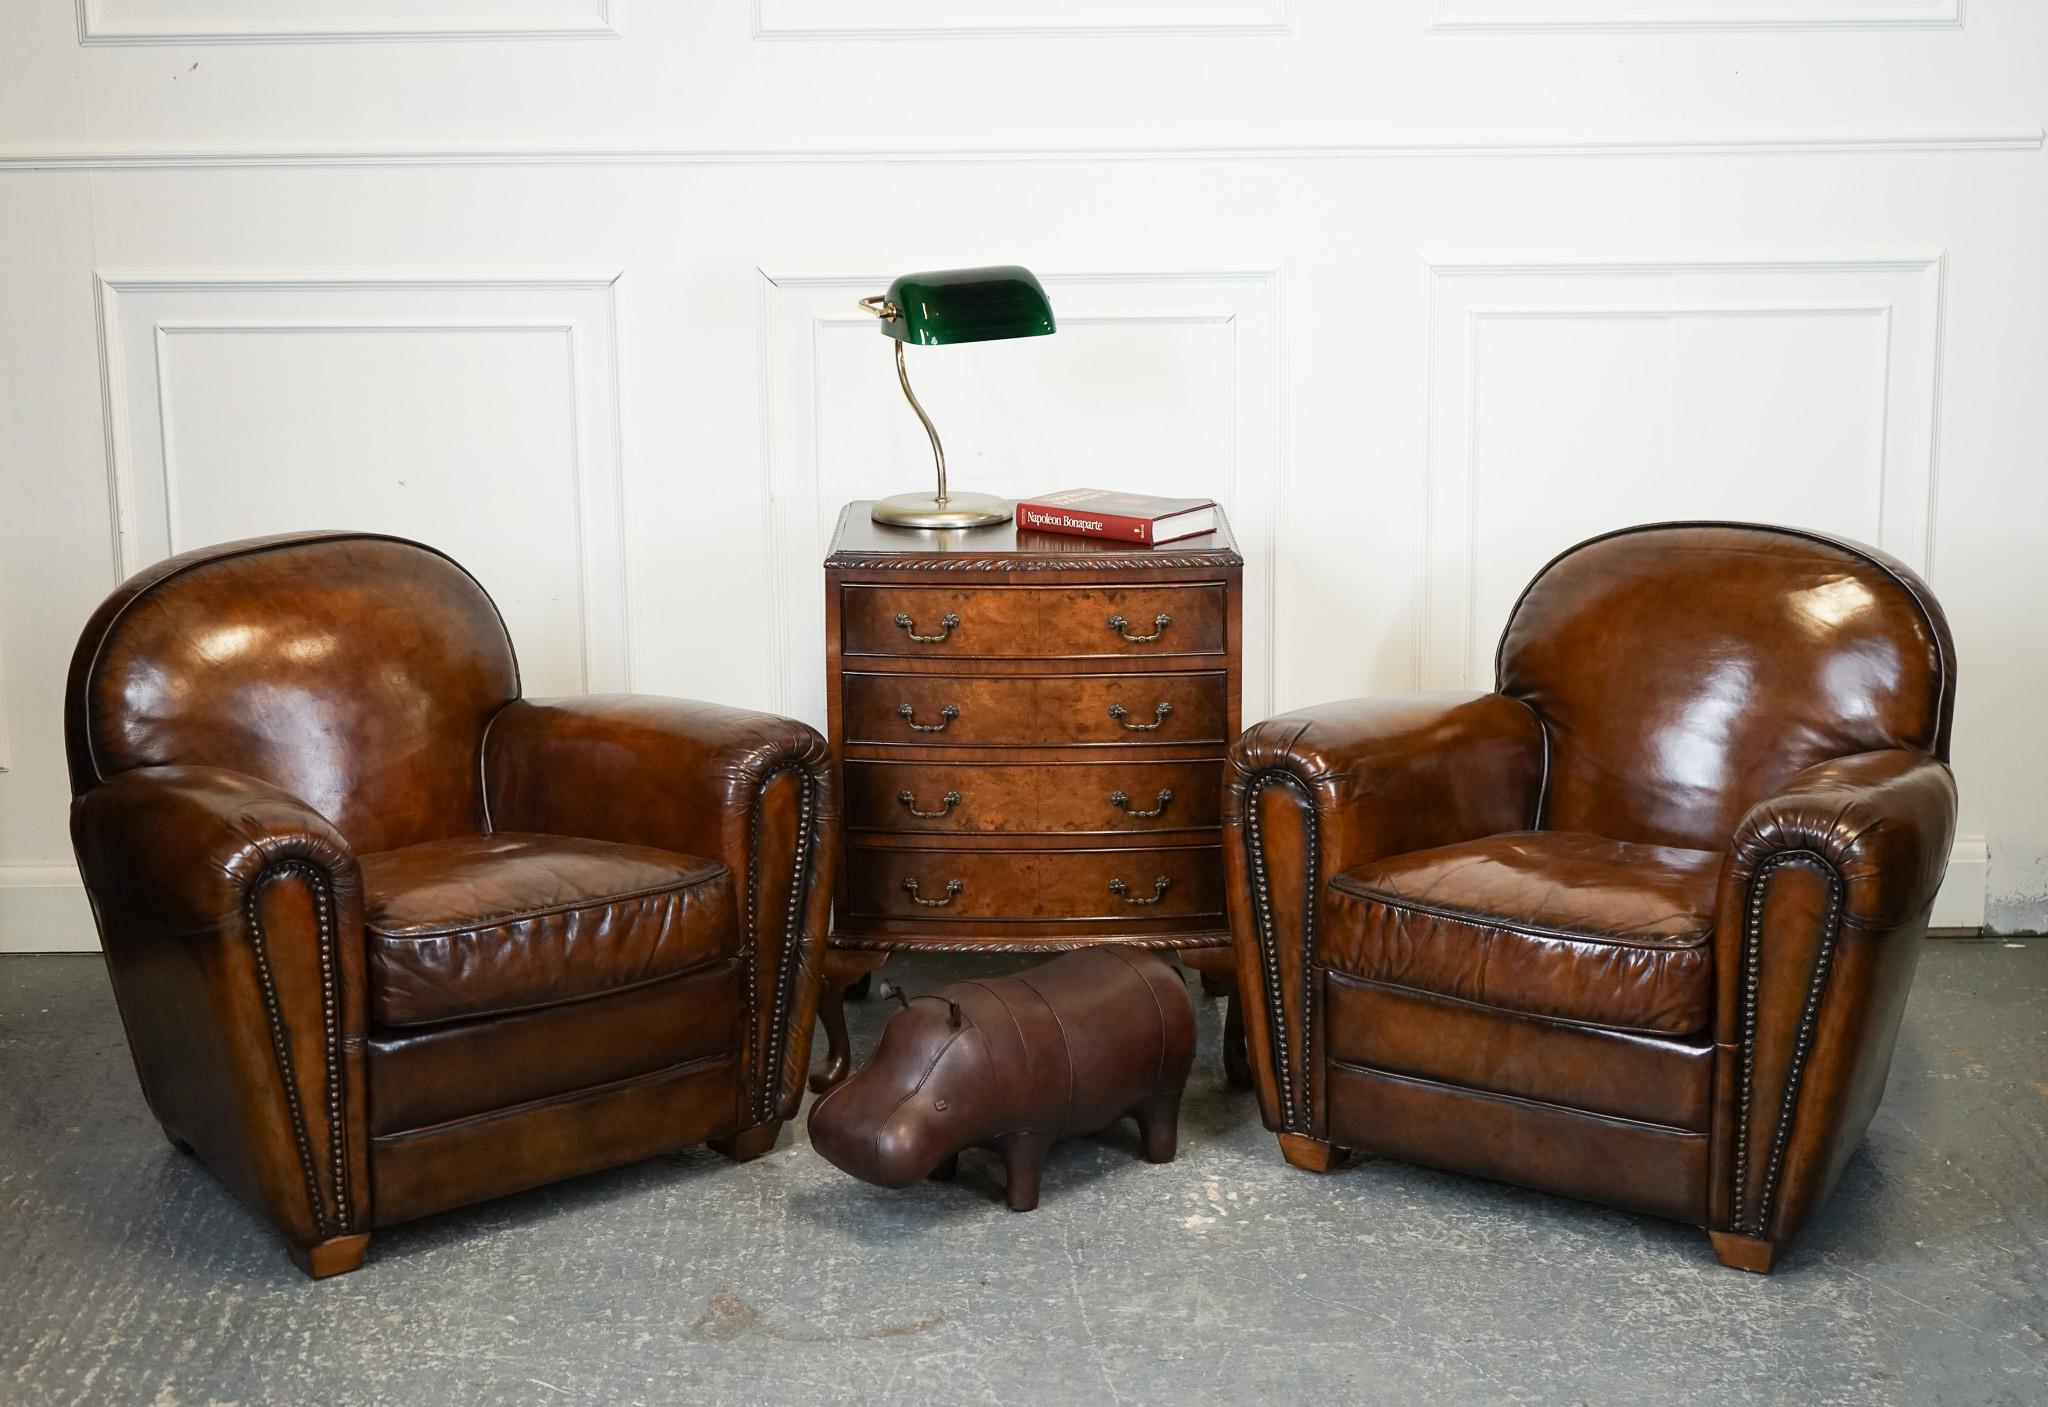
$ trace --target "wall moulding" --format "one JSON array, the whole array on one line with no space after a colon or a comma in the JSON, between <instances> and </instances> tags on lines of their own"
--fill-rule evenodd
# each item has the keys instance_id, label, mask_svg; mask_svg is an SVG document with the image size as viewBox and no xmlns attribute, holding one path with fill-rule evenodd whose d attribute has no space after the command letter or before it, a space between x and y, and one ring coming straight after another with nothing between
<instances>
[{"instance_id":1,"label":"wall moulding","mask_svg":"<svg viewBox=\"0 0 2048 1407\"><path fill-rule=\"evenodd\" d=\"M1513 390L1517 377L1482 358L1488 330L1515 326L1569 339L1594 326L1666 329L1674 340L1713 327L1745 337L1751 352L1824 323L1840 329L1842 405L1868 448L1847 472L1840 520L1805 524L1871 541L1923 572L1929 571L1935 535L1944 291L1944 256L1933 252L1895 257L1598 260L1581 262L1428 260L1424 262L1425 430L1415 492L1425 547L1417 560L1414 679L1416 688L1489 688L1491 640L1502 624L1480 592L1479 566L1499 558L1504 543L1484 532L1485 411L1491 394ZM1699 517L1756 517L1755 513L1700 511L1695 477L1677 473L1681 422L1656 419L1667 435L1640 466L1650 480L1683 482L1627 521ZM1715 375L1714 360L1675 361L1690 375ZM1555 433L1566 444L1581 431L1560 422ZM1684 402L1675 396L1663 413L1672 417ZM1725 340L1711 356L1734 357Z\"/></svg>"},{"instance_id":2,"label":"wall moulding","mask_svg":"<svg viewBox=\"0 0 2048 1407\"><path fill-rule=\"evenodd\" d=\"M942 146L870 145L702 146L589 142L454 146L285 148L263 147L161 148L72 146L43 149L0 146L0 172L244 168L670 165L691 166L863 165L877 163L1036 164L1146 162L1349 162L1399 160L1517 160L1715 156L1848 156L2040 151L2048 135L2039 123L2008 126L1912 129L1649 132L1534 136L1459 135L1249 142L1125 141L1035 145Z\"/></svg>"},{"instance_id":3,"label":"wall moulding","mask_svg":"<svg viewBox=\"0 0 2048 1407\"><path fill-rule=\"evenodd\" d=\"M1963 27L1966 0L1532 0L1435 0L1430 30L1437 33L1536 33L1560 30L1626 32L1677 30L1895 29L1955 29Z\"/></svg>"},{"instance_id":4,"label":"wall moulding","mask_svg":"<svg viewBox=\"0 0 2048 1407\"><path fill-rule=\"evenodd\" d=\"M631 688L615 287L619 271L230 270L102 270L96 277L112 553L116 579L193 545L181 523L193 489L229 483L249 470L232 441L195 457L182 453L181 406L196 392L202 409L222 396L220 363L189 364L193 351L261 338L266 346L339 349L368 337L417 350L426 372L465 394L483 383L472 369L489 348L531 347L519 364L535 377L533 396L549 400L560 443L527 468L563 500L562 587L571 612L547 630L558 658L585 690ZM199 542L241 535L202 515ZM415 493L420 513L439 513L423 488ZM385 503L380 513L415 511Z\"/></svg>"},{"instance_id":5,"label":"wall moulding","mask_svg":"<svg viewBox=\"0 0 2048 1407\"><path fill-rule=\"evenodd\" d=\"M610 38L620 37L611 17L612 0L442 0L417 15L366 14L340 0L297 8L295 13L281 14L278 6L253 4L246 0L76 0L79 41L88 46L262 43L333 43Z\"/></svg>"},{"instance_id":6,"label":"wall moulding","mask_svg":"<svg viewBox=\"0 0 2048 1407\"><path fill-rule=\"evenodd\" d=\"M1036 0L1036 4L1015 0L755 0L755 34L762 39L945 38L1165 36L1221 36L1282 35L1292 32L1292 0Z\"/></svg>"}]
</instances>

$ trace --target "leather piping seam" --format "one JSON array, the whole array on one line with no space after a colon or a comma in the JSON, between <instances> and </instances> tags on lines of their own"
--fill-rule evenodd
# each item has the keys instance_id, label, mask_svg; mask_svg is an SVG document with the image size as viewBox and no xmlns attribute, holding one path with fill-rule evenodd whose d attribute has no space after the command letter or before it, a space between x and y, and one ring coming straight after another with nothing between
<instances>
[{"instance_id":1,"label":"leather piping seam","mask_svg":"<svg viewBox=\"0 0 2048 1407\"><path fill-rule=\"evenodd\" d=\"M570 997L529 1002L514 1006L496 1006L439 1017L425 1021L397 1022L383 1017L377 1021L380 1029L398 1032L425 1032L464 1022L488 1020L546 1010L554 1010L638 992L670 982L680 982L711 973L720 967L736 964L740 956L734 952L708 957L671 972Z\"/></svg>"},{"instance_id":2,"label":"leather piping seam","mask_svg":"<svg viewBox=\"0 0 2048 1407\"><path fill-rule=\"evenodd\" d=\"M1320 899L1320 823L1309 783L1285 768L1268 767L1255 774L1244 787L1243 834L1251 886L1269 1029L1270 1056L1279 1097L1282 1131L1311 1137L1311 1111L1307 1109L1307 1090L1295 1090L1290 1067L1287 1017L1279 967L1279 943L1263 844L1259 803L1266 788L1283 784L1297 790L1304 813L1305 830L1303 903L1301 1044L1303 1080L1310 1080L1314 988L1315 915Z\"/></svg>"},{"instance_id":3,"label":"leather piping seam","mask_svg":"<svg viewBox=\"0 0 2048 1407\"><path fill-rule=\"evenodd\" d=\"M730 872L722 862L699 878L684 879L653 887L609 896L593 896L578 900L568 900L546 907L509 913L479 916L474 919L430 927L386 928L367 918L364 927L367 932L387 941L407 942L462 935L533 920L598 909L684 891L712 882Z\"/></svg>"},{"instance_id":4,"label":"leather piping seam","mask_svg":"<svg viewBox=\"0 0 2048 1407\"><path fill-rule=\"evenodd\" d=\"M1841 933L1845 882L1832 861L1818 852L1804 849L1778 852L1760 866L1749 882L1741 972L1742 1021L1739 1095L1733 1166L1733 1231L1765 1239L1793 1125L1806 1063L1811 1053L1819 1013ZM1750 1118L1755 1082L1755 1038L1758 1019L1762 930L1769 881L1779 868L1792 863L1811 865L1827 880L1829 896L1808 989L1785 1074L1771 1146L1753 1216L1746 1216Z\"/></svg>"},{"instance_id":5,"label":"leather piping seam","mask_svg":"<svg viewBox=\"0 0 2048 1407\"><path fill-rule=\"evenodd\" d=\"M765 1043L760 1052L759 1088L753 1112L763 1124L775 1120L781 1104L786 1074L786 1050L797 980L795 958L804 941L806 899L812 884L819 817L819 780L802 758L788 758L764 772L754 792L749 815L748 871L744 947L747 975L748 1043L753 1044L759 1025L760 832L767 789L784 773L796 775L800 787L797 842L786 905L784 933Z\"/></svg>"},{"instance_id":6,"label":"leather piping seam","mask_svg":"<svg viewBox=\"0 0 2048 1407\"><path fill-rule=\"evenodd\" d=\"M1670 529L1719 529L1798 539L1836 550L1883 573L1911 600L1927 628L1937 665L1930 730L1929 750L1940 760L1947 761L1952 732L1953 679L1949 651L1944 644L1944 621L1937 618L1937 610L1905 576L1887 562L1847 540L1812 531L1774 525L1722 520L1676 520L1628 526L1596 535L1560 552L1542 567L1520 593L1510 611L1495 650L1495 691L1503 690L1502 667L1507 639L1526 600L1548 574L1570 557L1599 544L1633 534Z\"/></svg>"},{"instance_id":7,"label":"leather piping seam","mask_svg":"<svg viewBox=\"0 0 2048 1407\"><path fill-rule=\"evenodd\" d=\"M1711 924L1705 931L1682 942L1658 945L1635 941L1624 937L1592 934L1428 903L1379 890L1347 874L1332 878L1329 886L1342 894L1388 907L1531 937L1652 953L1687 953L1709 949L1713 935Z\"/></svg>"},{"instance_id":8,"label":"leather piping seam","mask_svg":"<svg viewBox=\"0 0 2048 1407\"><path fill-rule=\"evenodd\" d=\"M347 531L304 535L292 534L284 541L268 541L191 561L147 583L115 610L94 646L93 657L83 674L80 707L85 714L82 730L89 764L96 781L108 779L100 767L89 702L106 645L127 613L160 588L200 568L275 551L350 541L382 541L410 547L442 559L471 582L497 619L512 668L513 682L509 703L521 697L523 687L515 647L502 613L478 579L451 556L425 543L391 534Z\"/></svg>"},{"instance_id":9,"label":"leather piping seam","mask_svg":"<svg viewBox=\"0 0 2048 1407\"><path fill-rule=\"evenodd\" d=\"M1616 1025L1584 1019L1521 1011L1492 1005L1473 999L1352 973L1325 966L1325 977L1341 986L1368 988L1395 995L1453 1004L1487 1015L1598 1033L1607 1033L1660 1039L1676 1045L1686 1045L1688 1039L1705 1035L1708 1028L1703 1026L1699 1031L1682 1033L1650 1028ZM1711 1048L1711 1041L1707 1046L1687 1045L1694 1052Z\"/></svg>"},{"instance_id":10,"label":"leather piping seam","mask_svg":"<svg viewBox=\"0 0 2048 1407\"><path fill-rule=\"evenodd\" d=\"M567 1104L731 1062L733 1058L731 1052L719 1052L682 1061L654 1070L475 1114L374 1137L371 1141L374 1147L385 1148L450 1132L469 1126L481 1126L551 1107Z\"/></svg>"},{"instance_id":11,"label":"leather piping seam","mask_svg":"<svg viewBox=\"0 0 2048 1407\"><path fill-rule=\"evenodd\" d=\"M835 950L938 953L984 953L997 955L1056 954L1101 947L1115 947L1142 951L1215 952L1228 950L1232 943L1227 935L1190 941L1189 935L1177 934L1154 937L1084 937L1049 941L897 938L889 935L875 936L835 933L830 943ZM1015 918L1000 922L1019 922ZM1104 922L1100 918L1085 922Z\"/></svg>"},{"instance_id":12,"label":"leather piping seam","mask_svg":"<svg viewBox=\"0 0 2048 1407\"><path fill-rule=\"evenodd\" d=\"M1415 1086L1428 1090L1544 1112L1555 1112L1628 1130L1698 1140L1708 1139L1707 1133L1676 1126L1587 1110L1543 1100L1457 1085L1420 1076L1402 1074L1378 1067L1333 1059L1329 1062L1332 1067L1346 1072Z\"/></svg>"},{"instance_id":13,"label":"leather piping seam","mask_svg":"<svg viewBox=\"0 0 2048 1407\"><path fill-rule=\"evenodd\" d=\"M334 902L329 877L318 867L304 860L283 860L267 866L245 892L243 910L278 1069L315 1229L323 1239L351 1233L353 1220L347 1190L347 1152L342 1102L341 1043ZM320 973L326 1108L334 1185L334 1214L330 1216L321 1192L290 1044L290 1032L283 1015L257 900L269 881L295 875L305 882L315 905Z\"/></svg>"}]
</instances>

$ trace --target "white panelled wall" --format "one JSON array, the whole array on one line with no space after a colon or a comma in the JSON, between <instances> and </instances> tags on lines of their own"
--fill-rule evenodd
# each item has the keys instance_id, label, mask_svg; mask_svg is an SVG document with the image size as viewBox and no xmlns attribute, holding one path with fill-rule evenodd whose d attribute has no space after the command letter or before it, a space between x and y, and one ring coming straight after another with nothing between
<instances>
[{"instance_id":1,"label":"white panelled wall","mask_svg":"<svg viewBox=\"0 0 2048 1407\"><path fill-rule=\"evenodd\" d=\"M469 563L506 608L533 692L641 688L822 716L821 555L841 502L926 482L923 436L896 394L886 346L853 302L911 269L1014 260L1042 272L1062 321L1057 338L912 353L962 486L1009 494L1080 484L1217 495L1246 542L1248 715L1362 693L1487 684L1492 642L1517 587L1553 551L1611 525L1679 515L1810 524L1878 543L1928 574L1960 640L1962 836L1937 921L2025 932L2048 925L2048 568L2048 8L2034 0L401 0L397 0L11 0L0 23L0 949L90 947L92 931L70 859L59 707L67 658L86 615L122 575L175 550L261 531L356 525L427 538Z\"/></svg>"}]
</instances>

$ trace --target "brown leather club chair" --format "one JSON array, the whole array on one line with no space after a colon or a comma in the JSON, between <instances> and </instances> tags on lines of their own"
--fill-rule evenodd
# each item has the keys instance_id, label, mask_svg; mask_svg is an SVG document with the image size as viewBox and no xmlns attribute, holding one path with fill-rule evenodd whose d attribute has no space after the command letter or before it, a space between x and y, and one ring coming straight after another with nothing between
<instances>
[{"instance_id":1,"label":"brown leather club chair","mask_svg":"<svg viewBox=\"0 0 2048 1407\"><path fill-rule=\"evenodd\" d=\"M1880 1100L1903 1007L1952 839L1957 798L1948 760L1955 681L1954 645L1940 607L1912 572L1871 550L1798 531L1700 522L1637 527L1584 542L1551 562L1522 594L1499 645L1495 692L1342 702L1268 719L1234 744L1225 801L1230 907L1258 1099L1289 1163L1323 1172L1355 1150L1490 1177L1707 1227L1722 1262L1762 1273L1830 1192Z\"/></svg>"},{"instance_id":2,"label":"brown leather club chair","mask_svg":"<svg viewBox=\"0 0 2048 1407\"><path fill-rule=\"evenodd\" d=\"M195 1152L278 1228L302 1268L319 1277L359 1266L373 1228L706 1141L734 1160L764 1153L799 1101L815 1009L838 827L824 740L800 722L705 704L629 695L523 700L512 646L495 607L475 579L431 548L374 533L316 533L228 543L160 562L118 588L83 631L65 701L75 844L145 1099L174 1144Z\"/></svg>"}]
</instances>

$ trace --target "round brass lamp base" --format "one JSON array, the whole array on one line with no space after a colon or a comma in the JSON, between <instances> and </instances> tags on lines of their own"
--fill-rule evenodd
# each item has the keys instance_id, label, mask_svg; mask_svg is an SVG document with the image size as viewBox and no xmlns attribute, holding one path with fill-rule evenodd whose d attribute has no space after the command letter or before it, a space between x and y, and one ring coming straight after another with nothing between
<instances>
[{"instance_id":1,"label":"round brass lamp base","mask_svg":"<svg viewBox=\"0 0 2048 1407\"><path fill-rule=\"evenodd\" d=\"M909 493L896 495L877 501L872 508L872 521L888 525L924 529L954 529L987 526L1008 522L1012 517L1011 502L990 495L971 493L954 494L943 500L931 494Z\"/></svg>"}]
</instances>

